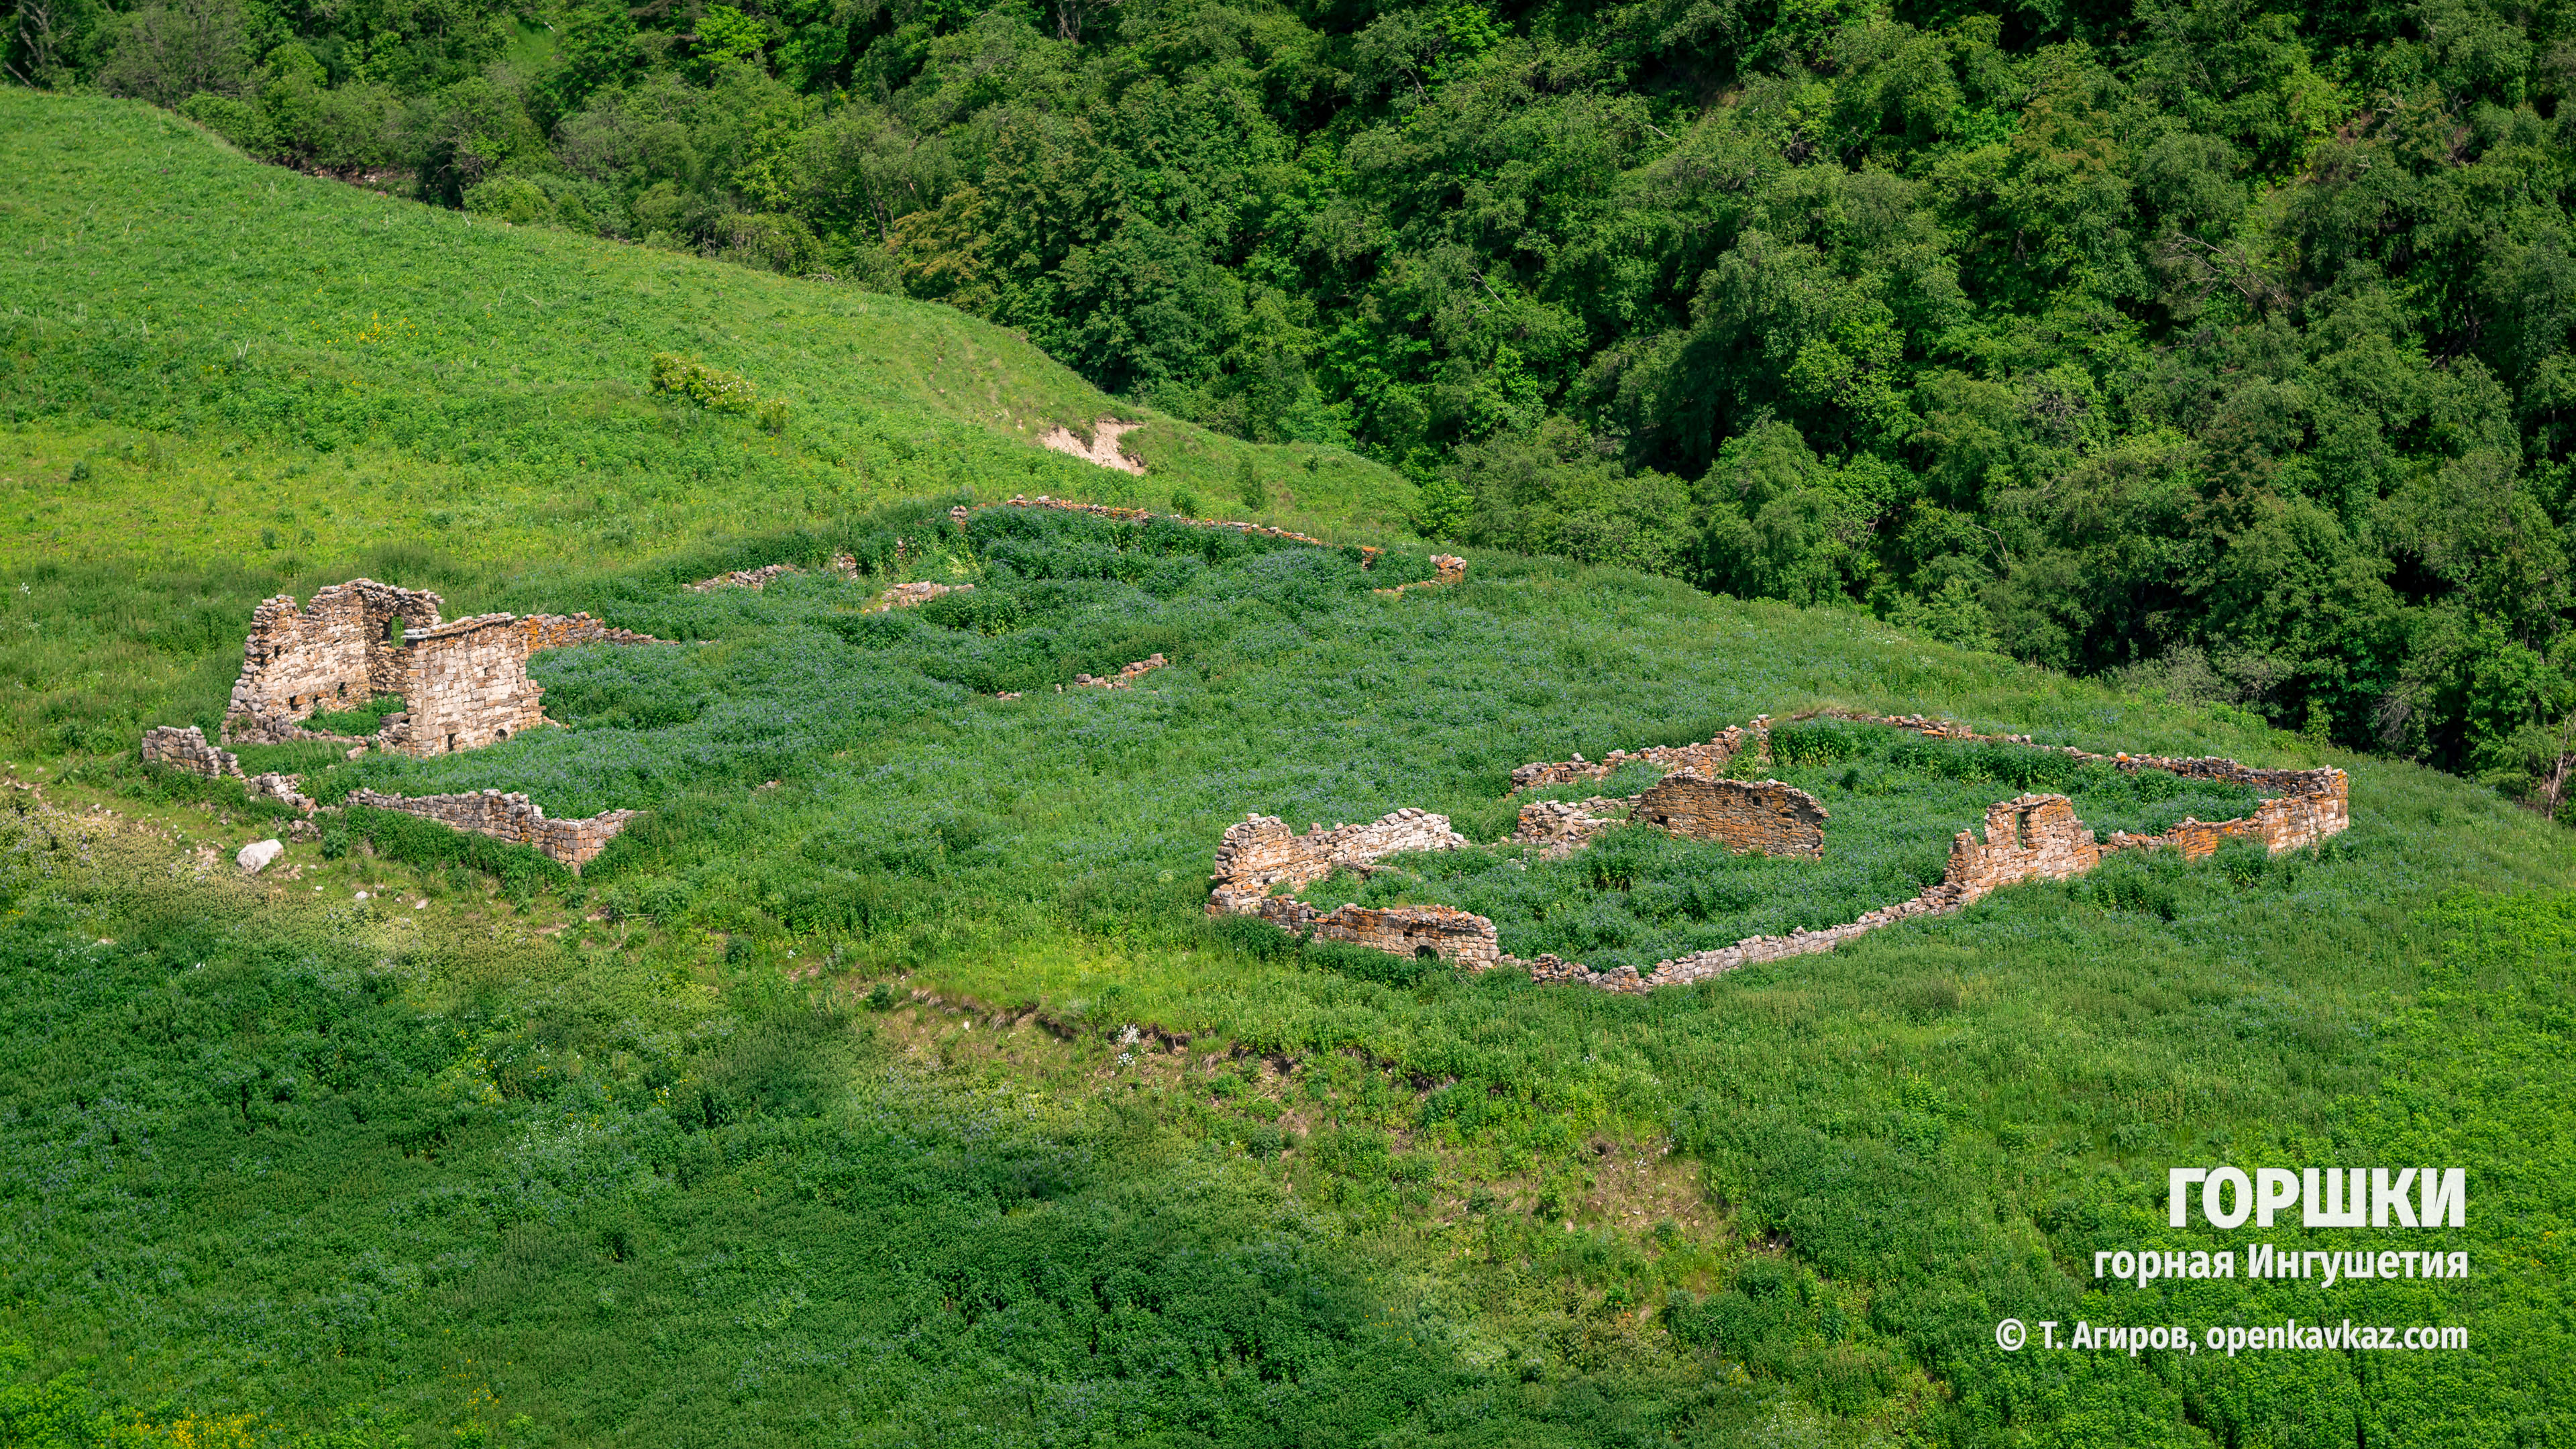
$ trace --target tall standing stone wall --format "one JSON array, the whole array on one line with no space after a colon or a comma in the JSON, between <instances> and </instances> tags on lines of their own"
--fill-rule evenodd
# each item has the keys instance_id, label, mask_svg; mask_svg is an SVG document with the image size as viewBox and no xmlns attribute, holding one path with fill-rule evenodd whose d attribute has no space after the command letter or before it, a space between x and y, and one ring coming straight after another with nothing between
<instances>
[{"instance_id":1,"label":"tall standing stone wall","mask_svg":"<svg viewBox=\"0 0 2576 1449\"><path fill-rule=\"evenodd\" d=\"M2026 794L1988 807L1982 841L1967 830L1955 835L1943 882L1961 889L1970 901L2000 887L2038 879L2062 879L2089 872L2099 864L2102 853L2093 831L2077 818L2066 795Z\"/></svg>"},{"instance_id":2,"label":"tall standing stone wall","mask_svg":"<svg viewBox=\"0 0 2576 1449\"><path fill-rule=\"evenodd\" d=\"M442 599L435 593L407 590L363 578L317 590L308 606L299 608L291 596L276 596L256 606L241 672L232 691L223 732L226 739L265 740L298 737L295 723L318 711L357 706L380 694L400 692L401 648L391 638L397 620L406 632L439 628Z\"/></svg>"},{"instance_id":3,"label":"tall standing stone wall","mask_svg":"<svg viewBox=\"0 0 2576 1449\"><path fill-rule=\"evenodd\" d=\"M382 695L401 695L407 708L388 719L372 742L401 753L431 755L489 745L542 723L542 689L527 677L527 658L538 650L594 644L650 644L664 641L606 624L584 612L572 616L491 614L442 622L440 596L361 579L317 590L306 608L284 595L258 605L223 730L226 740L262 744L314 739L357 745L365 740L310 731L299 723L318 711L352 707Z\"/></svg>"},{"instance_id":4,"label":"tall standing stone wall","mask_svg":"<svg viewBox=\"0 0 2576 1449\"><path fill-rule=\"evenodd\" d=\"M407 707L401 716L389 720L379 739L386 748L417 756L430 756L490 745L542 724L542 688L528 678L529 632L513 615L490 614L448 623L406 638L398 653L402 671L392 692L402 694Z\"/></svg>"}]
</instances>

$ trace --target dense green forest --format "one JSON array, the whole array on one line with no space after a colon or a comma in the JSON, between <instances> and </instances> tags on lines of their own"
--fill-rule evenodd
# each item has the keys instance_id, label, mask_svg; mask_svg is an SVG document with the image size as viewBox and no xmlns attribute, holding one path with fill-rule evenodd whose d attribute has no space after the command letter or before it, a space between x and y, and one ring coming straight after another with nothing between
<instances>
[{"instance_id":1,"label":"dense green forest","mask_svg":"<svg viewBox=\"0 0 2576 1449\"><path fill-rule=\"evenodd\" d=\"M141 96L183 111L260 155L397 187L518 223L548 223L946 302L1017 330L1106 390L1253 440L1349 444L1416 477L1426 535L1649 568L1734 595L1848 603L1945 639L2259 709L2275 725L2442 764L2556 812L2576 703L2567 548L2576 279L2569 230L2576 27L2566 6L2454 0L2305 7L2251 0L1970 7L1819 0L1622 0L1526 7L1207 0L746 0L586 0L148 0L5 0L0 32L16 80Z\"/></svg>"}]
</instances>

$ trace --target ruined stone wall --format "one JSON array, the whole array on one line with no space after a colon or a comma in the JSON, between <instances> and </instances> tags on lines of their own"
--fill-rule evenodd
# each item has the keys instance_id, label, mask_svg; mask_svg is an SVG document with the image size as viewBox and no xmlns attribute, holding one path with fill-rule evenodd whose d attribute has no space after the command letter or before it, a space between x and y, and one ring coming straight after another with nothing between
<instances>
[{"instance_id":1,"label":"ruined stone wall","mask_svg":"<svg viewBox=\"0 0 2576 1449\"><path fill-rule=\"evenodd\" d=\"M1500 960L1496 929L1488 917L1444 906L1422 905L1377 909L1348 904L1324 914L1292 897L1263 898L1256 914L1291 932L1345 942L1413 959L1427 952L1466 970L1488 970Z\"/></svg>"},{"instance_id":2,"label":"ruined stone wall","mask_svg":"<svg viewBox=\"0 0 2576 1449\"><path fill-rule=\"evenodd\" d=\"M1722 843L1738 854L1756 850L1771 856L1820 858L1823 850L1822 827L1829 813L1813 795L1775 780L1752 782L1715 778L1686 767L1674 771L1638 797L1632 817L1685 838Z\"/></svg>"},{"instance_id":3,"label":"ruined stone wall","mask_svg":"<svg viewBox=\"0 0 2576 1449\"><path fill-rule=\"evenodd\" d=\"M406 590L363 578L317 590L306 608L287 595L264 600L255 610L241 673L233 689L223 732L227 739L293 739L294 723L321 709L344 709L399 689L390 676L399 670L388 632L399 619L407 632L437 628L442 600L432 592Z\"/></svg>"},{"instance_id":4,"label":"ruined stone wall","mask_svg":"<svg viewBox=\"0 0 2576 1449\"><path fill-rule=\"evenodd\" d=\"M1285 883L1292 892L1322 880L1337 868L1363 869L1384 856L1403 852L1460 848L1471 843L1451 829L1448 817L1406 807L1364 825L1338 825L1328 832L1318 823L1299 836L1276 817L1254 815L1227 830L1216 852L1212 877L1214 888L1207 910L1210 915L1254 913L1273 887Z\"/></svg>"},{"instance_id":5,"label":"ruined stone wall","mask_svg":"<svg viewBox=\"0 0 2576 1449\"><path fill-rule=\"evenodd\" d=\"M526 652L532 653L550 649L594 645L640 645L666 642L647 635L608 625L585 612L570 616L538 615L524 617L518 621Z\"/></svg>"},{"instance_id":6,"label":"ruined stone wall","mask_svg":"<svg viewBox=\"0 0 2576 1449\"><path fill-rule=\"evenodd\" d=\"M1910 730L1929 737L1960 741L2014 744L2122 770L2155 769L2185 777L2242 785L2272 793L2250 818L2211 824L2185 822L2197 829L2155 838L2182 849L2188 859L2207 855L2225 838L2259 838L2272 853L2308 846L2349 827L2349 782L2345 772L2328 766L2304 770L2249 767L2225 757L2171 757L2089 752L2076 747L2037 745L2029 735L1985 735L1955 723L1922 716L1878 716L1846 711L1816 711L1825 717Z\"/></svg>"},{"instance_id":7,"label":"ruined stone wall","mask_svg":"<svg viewBox=\"0 0 2576 1449\"><path fill-rule=\"evenodd\" d=\"M1145 660L1132 662L1123 666L1115 676L1101 677L1079 672L1073 682L1073 687L1111 688L1131 688L1136 679L1147 673L1167 666L1169 661L1158 652Z\"/></svg>"},{"instance_id":8,"label":"ruined stone wall","mask_svg":"<svg viewBox=\"0 0 2576 1449\"><path fill-rule=\"evenodd\" d=\"M970 583L952 585L929 581L917 581L895 585L879 593L876 604L879 609L915 607L954 592L972 592L976 586Z\"/></svg>"},{"instance_id":9,"label":"ruined stone wall","mask_svg":"<svg viewBox=\"0 0 2576 1449\"><path fill-rule=\"evenodd\" d=\"M1632 762L1662 765L1667 771L1689 769L1713 778L1723 775L1731 763L1750 743L1759 746L1761 734L1741 727L1729 727L1705 743L1670 747L1648 747L1639 751L1615 750L1601 761L1586 761L1578 754L1569 761L1528 763L1514 769L1511 778L1513 792L1585 780L1605 778ZM1756 720L1757 732L1768 720Z\"/></svg>"},{"instance_id":10,"label":"ruined stone wall","mask_svg":"<svg viewBox=\"0 0 2576 1449\"><path fill-rule=\"evenodd\" d=\"M316 803L300 792L301 775L265 773L244 780L244 797L254 800L265 799L290 807L309 817L317 808Z\"/></svg>"},{"instance_id":11,"label":"ruined stone wall","mask_svg":"<svg viewBox=\"0 0 2576 1449\"><path fill-rule=\"evenodd\" d=\"M410 814L436 820L453 828L528 845L577 872L621 832L637 812L617 809L583 819L551 820L523 794L491 791L409 798L362 788L351 792L346 803Z\"/></svg>"},{"instance_id":12,"label":"ruined stone wall","mask_svg":"<svg viewBox=\"0 0 2576 1449\"><path fill-rule=\"evenodd\" d=\"M141 744L141 757L145 762L157 763L210 778L242 776L237 755L208 744L198 726L182 727L157 727L145 732Z\"/></svg>"},{"instance_id":13,"label":"ruined stone wall","mask_svg":"<svg viewBox=\"0 0 2576 1449\"><path fill-rule=\"evenodd\" d=\"M435 629L409 635L395 654L402 671L389 691L403 695L407 708L401 715L389 718L378 739L386 748L416 756L438 755L492 744L544 723L541 708L542 688L527 677L528 633L512 615L490 614L444 624Z\"/></svg>"},{"instance_id":14,"label":"ruined stone wall","mask_svg":"<svg viewBox=\"0 0 2576 1449\"><path fill-rule=\"evenodd\" d=\"M1407 591L1458 584L1464 581L1467 564L1462 557L1435 553L1429 559L1435 570L1435 578L1371 591L1378 594L1400 596Z\"/></svg>"},{"instance_id":15,"label":"ruined stone wall","mask_svg":"<svg viewBox=\"0 0 2576 1449\"><path fill-rule=\"evenodd\" d=\"M2069 797L2053 794L2028 794L1988 806L1983 840L1968 830L1955 835L1943 882L1960 887L1973 899L2000 887L2038 879L2062 879L2092 871L2099 863L2101 852L2093 831L2075 816Z\"/></svg>"}]
</instances>

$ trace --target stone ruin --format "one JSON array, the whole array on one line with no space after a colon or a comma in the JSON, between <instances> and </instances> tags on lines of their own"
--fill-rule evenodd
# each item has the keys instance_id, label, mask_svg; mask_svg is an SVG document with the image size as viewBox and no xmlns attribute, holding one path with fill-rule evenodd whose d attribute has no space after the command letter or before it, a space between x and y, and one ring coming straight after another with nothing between
<instances>
[{"instance_id":1,"label":"stone ruin","mask_svg":"<svg viewBox=\"0 0 2576 1449\"><path fill-rule=\"evenodd\" d=\"M1533 980L1632 993L1712 978L1747 965L1830 950L1867 932L1921 917L1954 913L1998 889L2035 880L2061 880L2091 872L2109 853L2171 849L2187 860L2207 857L2229 838L2257 841L2272 855L2313 845L2349 828L2349 780L2342 769L2264 770L2226 759L2091 754L2076 748L2036 746L2027 736L1984 736L1919 716L1872 716L1835 711L1834 718L1906 729L1942 738L2017 744L2129 770L2149 769L2270 790L2251 816L2217 823L2188 819L2164 833L2096 838L2063 794L2027 794L1989 806L1982 833L1958 831L1940 884L1838 926L1753 938L1639 970L1597 972L1549 954L1528 961L1502 953L1491 919L1436 904L1371 910L1350 904L1325 914L1294 899L1294 893L1342 868L1366 875L1386 854L1466 846L1445 817L1405 808L1370 824L1292 834L1274 817L1253 816L1227 831L1216 853L1208 915L1253 914L1288 929L1407 955L1433 954L1477 972L1497 965L1527 969ZM1767 752L1769 719L1760 716L1746 729L1729 728L1707 744L1614 753L1604 761L1538 762L1513 771L1514 791L1606 776L1628 762L1667 764L1665 779L1633 800L1542 801L1523 806L1510 843L1536 847L1542 859L1561 859L1609 828L1643 823L1746 851L1819 859L1826 812L1813 796L1777 781L1745 782L1715 775L1749 745Z\"/></svg>"},{"instance_id":2,"label":"stone ruin","mask_svg":"<svg viewBox=\"0 0 2576 1449\"><path fill-rule=\"evenodd\" d=\"M224 744L269 744L310 741L428 756L481 747L544 724L541 687L527 677L527 659L538 650L597 644L633 645L665 642L581 614L517 617L500 613L443 621L441 596L362 578L317 590L304 608L285 595L258 605L221 733ZM622 828L631 812L613 811L587 820L551 821L524 797L485 794L413 798L360 790L351 801L433 818L462 829L528 844L577 870ZM277 801L309 817L322 808L301 793L299 775L244 775L236 754L207 742L198 726L149 729L140 746L144 760L207 777L242 779L246 799ZM401 695L406 708L385 717L377 733L364 738L312 730L304 724L317 713L353 708L385 695Z\"/></svg>"},{"instance_id":3,"label":"stone ruin","mask_svg":"<svg viewBox=\"0 0 2576 1449\"><path fill-rule=\"evenodd\" d=\"M1329 831L1314 823L1304 835L1295 834L1277 817L1253 815L1226 832L1215 855L1215 889L1208 906L1209 915L1255 913L1276 887L1292 893L1327 878L1337 868L1366 874L1378 859L1397 853L1460 848L1472 843L1452 829L1448 817L1407 807L1364 825L1339 824Z\"/></svg>"},{"instance_id":4,"label":"stone ruin","mask_svg":"<svg viewBox=\"0 0 2576 1449\"><path fill-rule=\"evenodd\" d=\"M377 747L421 757L480 747L546 723L541 709L542 689L527 677L527 659L535 651L581 644L641 644L663 642L607 625L587 615L518 617L496 613L443 622L441 596L361 579L319 589L302 609L289 595L270 598L257 607L222 730L225 742L274 743L310 740ZM386 717L377 735L364 739L309 730L302 723L316 713L354 708L384 695L401 695L406 709Z\"/></svg>"},{"instance_id":5,"label":"stone ruin","mask_svg":"<svg viewBox=\"0 0 2576 1449\"><path fill-rule=\"evenodd\" d=\"M208 744L198 726L174 727L163 726L147 730L142 739L141 756L147 762L160 764L210 778L243 777L237 755Z\"/></svg>"},{"instance_id":6,"label":"stone ruin","mask_svg":"<svg viewBox=\"0 0 2576 1449\"><path fill-rule=\"evenodd\" d=\"M1256 914L1294 934L1318 936L1416 959L1437 958L1469 971L1483 971L1499 964L1500 956L1492 923L1480 915L1441 905L1416 905L1377 909L1348 904L1324 914L1290 896L1265 898Z\"/></svg>"},{"instance_id":7,"label":"stone ruin","mask_svg":"<svg viewBox=\"0 0 2576 1449\"><path fill-rule=\"evenodd\" d=\"M1492 967L1499 955L1493 923L1480 915L1436 905L1374 909L1348 904L1326 914L1295 898L1294 893L1340 869L1366 875L1381 857L1402 852L1459 848L1471 843L1451 829L1446 816L1407 808L1363 825L1311 826L1305 835L1294 834L1279 818L1254 815L1227 831L1216 856L1216 888L1207 908L1209 915L1253 914L1298 934L1309 933L1410 957L1432 955L1475 971Z\"/></svg>"},{"instance_id":8,"label":"stone ruin","mask_svg":"<svg viewBox=\"0 0 2576 1449\"><path fill-rule=\"evenodd\" d=\"M454 828L528 845L577 872L620 832L637 812L616 809L583 819L550 819L523 795L490 791L408 798L363 788L351 791L346 803L422 816ZM324 812L336 813L336 807L322 806L300 792L300 776L289 774L244 775L234 754L208 745L198 727L156 727L143 737L143 759L210 778L240 778L246 799L274 801L309 817Z\"/></svg>"},{"instance_id":9,"label":"stone ruin","mask_svg":"<svg viewBox=\"0 0 2576 1449\"><path fill-rule=\"evenodd\" d=\"M583 819L551 819L523 794L494 790L407 798L362 788L350 792L346 803L425 817L457 829L530 846L577 873L626 827L639 812L616 809Z\"/></svg>"},{"instance_id":10,"label":"stone ruin","mask_svg":"<svg viewBox=\"0 0 2576 1449\"><path fill-rule=\"evenodd\" d=\"M1078 502L1041 495L1034 499L1015 494L1003 506L1047 509L1085 514L1130 523L1148 523L1158 519L1190 526L1219 529L1330 548L1325 540L1295 531L1244 521L1193 518L1180 514L1158 515L1147 509ZM1371 568L1384 551L1380 547L1360 545L1361 569ZM1464 578L1465 560L1454 560L1457 580ZM1442 582L1457 581L1444 576ZM963 513L952 509L952 516Z\"/></svg>"},{"instance_id":11,"label":"stone ruin","mask_svg":"<svg viewBox=\"0 0 2576 1449\"><path fill-rule=\"evenodd\" d=\"M1711 777L1695 768L1677 768L1637 798L1630 819L1656 825L1681 838L1722 842L1738 853L1757 851L1767 855L1822 858L1825 808L1812 794L1775 780L1756 782Z\"/></svg>"}]
</instances>

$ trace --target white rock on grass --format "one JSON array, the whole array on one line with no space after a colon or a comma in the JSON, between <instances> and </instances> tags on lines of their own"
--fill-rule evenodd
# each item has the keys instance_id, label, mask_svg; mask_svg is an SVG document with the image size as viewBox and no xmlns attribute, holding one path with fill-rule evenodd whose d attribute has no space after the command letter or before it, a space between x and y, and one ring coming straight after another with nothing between
<instances>
[{"instance_id":1,"label":"white rock on grass","mask_svg":"<svg viewBox=\"0 0 2576 1449\"><path fill-rule=\"evenodd\" d=\"M248 844L237 853L236 862L246 873L257 874L279 857L285 848L279 840L273 838Z\"/></svg>"}]
</instances>

